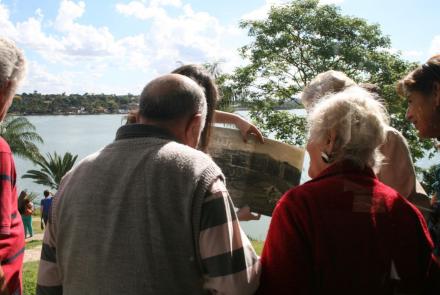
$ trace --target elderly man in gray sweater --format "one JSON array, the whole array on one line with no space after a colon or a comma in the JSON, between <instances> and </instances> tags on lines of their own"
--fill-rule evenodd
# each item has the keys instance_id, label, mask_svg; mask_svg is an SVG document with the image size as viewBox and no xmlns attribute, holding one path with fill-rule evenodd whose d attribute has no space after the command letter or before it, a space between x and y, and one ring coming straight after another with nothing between
<instances>
[{"instance_id":1,"label":"elderly man in gray sweater","mask_svg":"<svg viewBox=\"0 0 440 295\"><path fill-rule=\"evenodd\" d=\"M189 78L172 73L155 79L144 88L140 98L140 124L123 125L117 132L115 141L83 160L64 177L53 203L52 214L45 233L38 276L37 294L252 294L258 286L260 271L260 263L249 241L242 231L235 214L233 204L226 189L222 172L209 156L195 149L204 125L207 108L203 90Z\"/></svg>"}]
</instances>

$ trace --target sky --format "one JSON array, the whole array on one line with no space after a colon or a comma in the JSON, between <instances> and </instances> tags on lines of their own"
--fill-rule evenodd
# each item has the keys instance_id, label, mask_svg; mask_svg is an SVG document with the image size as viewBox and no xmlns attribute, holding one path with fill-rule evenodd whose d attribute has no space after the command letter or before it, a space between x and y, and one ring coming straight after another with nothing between
<instances>
[{"instance_id":1,"label":"sky","mask_svg":"<svg viewBox=\"0 0 440 295\"><path fill-rule=\"evenodd\" d=\"M17 92L64 93L92 93L139 94L147 82L157 76L169 72L183 63L221 62L222 71L229 72L244 62L238 54L238 48L250 42L246 31L239 28L238 23L243 19L264 18L271 5L282 4L283 0L144 0L134 1L110 0L57 0L0 0L0 36L5 36L15 41L18 46L24 50L28 63L28 74ZM403 57L411 61L424 62L429 56L440 52L440 24L438 18L440 0L321 0L321 4L334 4L340 6L343 14L364 18L369 22L379 24L383 32L391 38L393 51L401 51Z\"/></svg>"}]
</instances>

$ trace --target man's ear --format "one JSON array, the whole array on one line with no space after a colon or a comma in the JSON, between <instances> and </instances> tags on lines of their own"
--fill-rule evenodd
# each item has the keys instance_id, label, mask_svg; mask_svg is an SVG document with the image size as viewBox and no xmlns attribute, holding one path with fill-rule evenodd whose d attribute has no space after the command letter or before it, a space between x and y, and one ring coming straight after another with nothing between
<instances>
[{"instance_id":1,"label":"man's ear","mask_svg":"<svg viewBox=\"0 0 440 295\"><path fill-rule=\"evenodd\" d=\"M201 128L203 123L202 118L202 114L198 113L189 118L185 131L185 136L187 144L188 145L194 148L196 148L198 144L201 132Z\"/></svg>"}]
</instances>

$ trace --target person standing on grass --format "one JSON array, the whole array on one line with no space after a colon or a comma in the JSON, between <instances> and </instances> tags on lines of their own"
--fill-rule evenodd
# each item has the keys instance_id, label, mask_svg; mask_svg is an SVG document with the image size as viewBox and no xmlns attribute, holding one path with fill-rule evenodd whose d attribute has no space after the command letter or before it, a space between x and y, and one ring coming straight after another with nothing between
<instances>
[{"instance_id":1,"label":"person standing on grass","mask_svg":"<svg viewBox=\"0 0 440 295\"><path fill-rule=\"evenodd\" d=\"M25 204L24 213L22 216L23 222L25 229L25 238L29 237L29 238L33 237L32 219L33 209L33 205L31 201L27 198L25 200Z\"/></svg>"},{"instance_id":2,"label":"person standing on grass","mask_svg":"<svg viewBox=\"0 0 440 295\"><path fill-rule=\"evenodd\" d=\"M49 214L51 209L52 203L52 199L54 199L50 196L50 192L47 190L45 190L44 193L44 199L41 200L40 206L40 210L41 218L43 219L44 223L45 227L46 226L49 218Z\"/></svg>"},{"instance_id":3,"label":"person standing on grass","mask_svg":"<svg viewBox=\"0 0 440 295\"><path fill-rule=\"evenodd\" d=\"M179 74L169 74L153 80L141 92L138 123L125 125L119 128L114 142L84 159L63 178L53 203L51 215L44 236L36 294L238 294L253 294L258 287L261 268L259 260L249 240L241 229L221 171L208 155L195 149L199 143L207 112L206 98L201 87L189 78Z\"/></svg>"},{"instance_id":4,"label":"person standing on grass","mask_svg":"<svg viewBox=\"0 0 440 295\"><path fill-rule=\"evenodd\" d=\"M0 136L0 294L22 294L22 269L24 248L25 244L23 223L18 210L18 202L16 182L17 178L13 156L10 148L7 142ZM18 85L24 76L26 65L25 59L22 51L17 48L13 42L5 38L0 37L0 121L3 121L12 102Z\"/></svg>"}]
</instances>

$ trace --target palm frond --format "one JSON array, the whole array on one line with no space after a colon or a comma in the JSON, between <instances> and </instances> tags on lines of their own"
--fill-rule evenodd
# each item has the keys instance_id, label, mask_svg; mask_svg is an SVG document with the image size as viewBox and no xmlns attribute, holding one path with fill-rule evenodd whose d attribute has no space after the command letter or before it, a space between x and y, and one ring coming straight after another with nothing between
<instances>
[{"instance_id":1,"label":"palm frond","mask_svg":"<svg viewBox=\"0 0 440 295\"><path fill-rule=\"evenodd\" d=\"M61 180L68 171L72 168L75 163L77 159L78 155L75 156L68 152L62 156L54 152L53 155L49 153L45 157L41 157L41 158L35 161L36 165L40 167L40 170L28 170L27 173L22 176L22 178L27 178L32 179L35 183L44 185L49 186L53 189L58 189Z\"/></svg>"}]
</instances>

